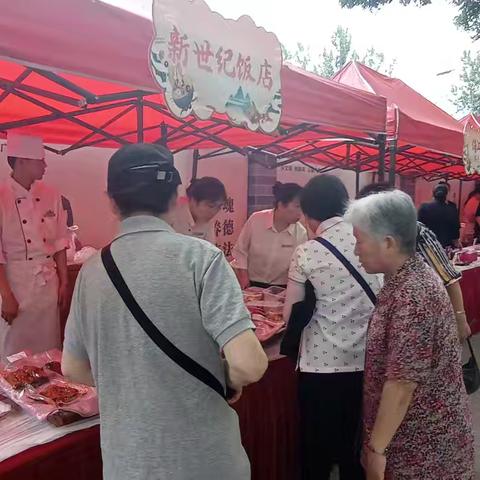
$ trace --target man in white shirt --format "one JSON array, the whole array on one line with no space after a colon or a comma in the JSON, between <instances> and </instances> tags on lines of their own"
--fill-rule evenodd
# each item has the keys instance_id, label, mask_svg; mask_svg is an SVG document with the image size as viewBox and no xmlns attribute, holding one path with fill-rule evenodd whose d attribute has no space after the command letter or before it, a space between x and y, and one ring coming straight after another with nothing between
<instances>
[{"instance_id":1,"label":"man in white shirt","mask_svg":"<svg viewBox=\"0 0 480 480\"><path fill-rule=\"evenodd\" d=\"M43 145L40 138L12 134L8 136L8 161L12 169L12 174L0 186L0 294L2 302L2 320L0 325L0 357L6 357L22 350L29 350L34 353L60 347L59 305L65 305L67 298L67 273L66 252L69 237L66 222L66 214L63 208L60 195L53 189L41 182L46 168Z\"/></svg>"},{"instance_id":2,"label":"man in white shirt","mask_svg":"<svg viewBox=\"0 0 480 480\"><path fill-rule=\"evenodd\" d=\"M188 197L183 197L178 200L172 226L176 232L205 240L213 244L216 244L216 238L213 221L216 216L224 204L227 198L225 187L221 181L213 177L204 177L202 178L193 180L186 191Z\"/></svg>"},{"instance_id":3,"label":"man in white shirt","mask_svg":"<svg viewBox=\"0 0 480 480\"><path fill-rule=\"evenodd\" d=\"M303 331L298 362L300 372L299 383L304 480L328 480L333 464L338 463L341 480L362 480L364 476L359 460L354 451L356 432L360 426L360 421L365 344L367 327L374 305L364 289L339 259L325 246L313 239L298 247L292 257L284 316L288 320L292 305L305 297L305 283L308 279L313 284L317 301L312 319ZM339 178L328 175L314 177L304 188L301 198L301 206L310 229L335 247L367 283L374 295L380 290L380 284L377 276L367 274L354 254L355 242L352 226L345 222L342 217L348 202L348 192Z\"/></svg>"}]
</instances>

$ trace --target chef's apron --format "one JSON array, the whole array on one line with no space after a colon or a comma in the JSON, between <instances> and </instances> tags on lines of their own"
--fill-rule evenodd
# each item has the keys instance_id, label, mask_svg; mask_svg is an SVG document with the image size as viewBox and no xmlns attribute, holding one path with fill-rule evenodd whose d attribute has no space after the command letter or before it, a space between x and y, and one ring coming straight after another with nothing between
<instances>
[{"instance_id":1,"label":"chef's apron","mask_svg":"<svg viewBox=\"0 0 480 480\"><path fill-rule=\"evenodd\" d=\"M0 347L0 356L4 360L8 356L24 350L28 350L35 353L61 347L60 327L58 301L58 287L59 283L54 260L44 257L32 260L8 262L5 266L8 280L11 288L19 304L18 316L13 320L12 325L8 326L4 319L0 320L1 325L0 340L4 342Z\"/></svg>"}]
</instances>

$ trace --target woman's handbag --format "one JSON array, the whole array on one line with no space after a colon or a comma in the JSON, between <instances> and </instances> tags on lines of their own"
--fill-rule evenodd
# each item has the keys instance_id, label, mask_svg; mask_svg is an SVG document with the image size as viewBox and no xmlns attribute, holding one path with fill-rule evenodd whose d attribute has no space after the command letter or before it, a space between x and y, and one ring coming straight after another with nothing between
<instances>
[{"instance_id":1,"label":"woman's handbag","mask_svg":"<svg viewBox=\"0 0 480 480\"><path fill-rule=\"evenodd\" d=\"M463 374L463 378L466 390L469 395L475 393L479 389L480 385L480 373L476 358L472 347L470 339L467 339L467 343L470 351L471 356L468 362L462 366Z\"/></svg>"},{"instance_id":2,"label":"woman's handbag","mask_svg":"<svg viewBox=\"0 0 480 480\"><path fill-rule=\"evenodd\" d=\"M311 282L308 279L305 284L305 299L292 305L292 308L287 328L281 342L280 349L280 353L290 358L295 361L297 360L301 338L303 330L309 323L313 315L316 305L316 298L314 288Z\"/></svg>"}]
</instances>

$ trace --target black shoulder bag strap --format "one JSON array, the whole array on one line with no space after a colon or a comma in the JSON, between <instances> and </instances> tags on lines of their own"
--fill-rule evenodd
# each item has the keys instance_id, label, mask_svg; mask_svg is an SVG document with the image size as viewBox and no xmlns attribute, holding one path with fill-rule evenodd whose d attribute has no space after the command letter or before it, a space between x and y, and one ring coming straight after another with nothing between
<instances>
[{"instance_id":1,"label":"black shoulder bag strap","mask_svg":"<svg viewBox=\"0 0 480 480\"><path fill-rule=\"evenodd\" d=\"M225 399L226 395L222 385L218 379L206 369L179 349L165 337L149 318L137 302L131 292L124 280L112 256L110 247L110 244L102 249L101 256L103 264L110 279L129 310L138 323L155 344L173 361L188 373L212 389Z\"/></svg>"},{"instance_id":2,"label":"black shoulder bag strap","mask_svg":"<svg viewBox=\"0 0 480 480\"><path fill-rule=\"evenodd\" d=\"M327 240L321 237L319 237L314 239L321 244L327 249L339 260L355 279L360 285L373 304L374 306L376 303L376 296L369 285L363 277L358 271L342 253L332 244Z\"/></svg>"}]
</instances>

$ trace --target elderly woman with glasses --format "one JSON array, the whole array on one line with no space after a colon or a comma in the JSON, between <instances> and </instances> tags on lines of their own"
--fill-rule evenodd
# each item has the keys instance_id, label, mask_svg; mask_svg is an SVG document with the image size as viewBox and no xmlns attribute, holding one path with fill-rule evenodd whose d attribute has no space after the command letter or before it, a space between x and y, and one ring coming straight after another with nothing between
<instances>
[{"instance_id":1,"label":"elderly woman with glasses","mask_svg":"<svg viewBox=\"0 0 480 480\"><path fill-rule=\"evenodd\" d=\"M446 291L438 277L415 252L417 231L415 207L407 194L396 190L368 196L351 204L345 217L353 226L357 242L355 251L367 273L384 273L385 282L370 322L367 336L363 407L364 421L364 451L363 460L368 480L474 480L472 427L462 375L460 356L451 306Z\"/></svg>"}]
</instances>

